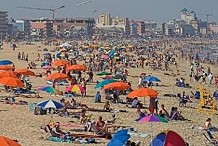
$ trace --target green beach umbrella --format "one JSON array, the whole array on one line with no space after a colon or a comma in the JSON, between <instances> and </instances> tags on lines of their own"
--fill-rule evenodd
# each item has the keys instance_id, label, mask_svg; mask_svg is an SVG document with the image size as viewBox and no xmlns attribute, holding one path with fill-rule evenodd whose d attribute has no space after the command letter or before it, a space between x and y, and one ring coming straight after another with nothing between
<instances>
[{"instance_id":1,"label":"green beach umbrella","mask_svg":"<svg viewBox=\"0 0 218 146\"><path fill-rule=\"evenodd\" d=\"M112 75L112 73L110 72L101 72L96 75L100 76L107 75Z\"/></svg>"},{"instance_id":2,"label":"green beach umbrella","mask_svg":"<svg viewBox=\"0 0 218 146\"><path fill-rule=\"evenodd\" d=\"M168 123L168 120L167 119L162 117L163 116L157 115L157 117L161 122Z\"/></svg>"},{"instance_id":3,"label":"green beach umbrella","mask_svg":"<svg viewBox=\"0 0 218 146\"><path fill-rule=\"evenodd\" d=\"M103 80L103 81L98 83L95 87L95 89L100 88L108 84L113 82L117 82L117 80L113 79L105 79L107 80Z\"/></svg>"}]
</instances>

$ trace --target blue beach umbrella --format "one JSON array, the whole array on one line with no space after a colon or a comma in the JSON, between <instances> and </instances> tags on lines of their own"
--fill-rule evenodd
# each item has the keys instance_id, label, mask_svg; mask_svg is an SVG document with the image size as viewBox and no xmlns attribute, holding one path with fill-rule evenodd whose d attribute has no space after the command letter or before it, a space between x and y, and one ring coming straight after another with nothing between
<instances>
[{"instance_id":1,"label":"blue beach umbrella","mask_svg":"<svg viewBox=\"0 0 218 146\"><path fill-rule=\"evenodd\" d=\"M0 65L8 65L13 64L13 62L9 60L0 60Z\"/></svg>"},{"instance_id":2,"label":"blue beach umbrella","mask_svg":"<svg viewBox=\"0 0 218 146\"><path fill-rule=\"evenodd\" d=\"M162 81L158 78L154 76L148 76L147 78L146 76L143 80L143 81L152 82L158 82Z\"/></svg>"},{"instance_id":3,"label":"blue beach umbrella","mask_svg":"<svg viewBox=\"0 0 218 146\"><path fill-rule=\"evenodd\" d=\"M50 86L45 86L43 87L38 87L37 90L45 91L45 92L49 93L53 93L53 94L57 93L57 90Z\"/></svg>"},{"instance_id":4,"label":"blue beach umbrella","mask_svg":"<svg viewBox=\"0 0 218 146\"><path fill-rule=\"evenodd\" d=\"M117 82L117 80L113 79L105 79L107 80L103 80L103 81L98 83L95 87L95 89L100 88L108 84L113 82Z\"/></svg>"},{"instance_id":5,"label":"blue beach umbrella","mask_svg":"<svg viewBox=\"0 0 218 146\"><path fill-rule=\"evenodd\" d=\"M108 144L107 146L123 146L130 137L130 136L127 132L129 131L126 129L122 129L124 130L121 130L114 134L114 135L111 140Z\"/></svg>"},{"instance_id":6,"label":"blue beach umbrella","mask_svg":"<svg viewBox=\"0 0 218 146\"><path fill-rule=\"evenodd\" d=\"M60 109L64 107L62 104L56 101L52 100L44 100L46 101L42 101L35 105L37 106L45 109L49 108Z\"/></svg>"}]
</instances>

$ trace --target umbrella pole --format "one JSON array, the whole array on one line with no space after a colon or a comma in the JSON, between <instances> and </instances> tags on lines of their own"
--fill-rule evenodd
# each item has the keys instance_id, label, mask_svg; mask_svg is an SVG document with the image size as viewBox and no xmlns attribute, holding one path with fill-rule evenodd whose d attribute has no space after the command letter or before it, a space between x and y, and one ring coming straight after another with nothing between
<instances>
[{"instance_id":1,"label":"umbrella pole","mask_svg":"<svg viewBox=\"0 0 218 146\"><path fill-rule=\"evenodd\" d=\"M152 142L153 136L153 128L152 130L153 126L151 121L151 137L150 144Z\"/></svg>"},{"instance_id":2,"label":"umbrella pole","mask_svg":"<svg viewBox=\"0 0 218 146\"><path fill-rule=\"evenodd\" d=\"M145 104L145 96L144 98L144 106Z\"/></svg>"}]
</instances>

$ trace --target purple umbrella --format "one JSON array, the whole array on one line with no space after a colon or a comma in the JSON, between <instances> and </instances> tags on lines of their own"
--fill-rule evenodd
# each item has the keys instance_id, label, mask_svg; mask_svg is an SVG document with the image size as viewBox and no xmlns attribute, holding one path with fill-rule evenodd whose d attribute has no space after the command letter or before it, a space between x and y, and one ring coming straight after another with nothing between
<instances>
[{"instance_id":1,"label":"purple umbrella","mask_svg":"<svg viewBox=\"0 0 218 146\"><path fill-rule=\"evenodd\" d=\"M138 122L161 122L161 121L157 116L153 115L150 115L146 116L138 120Z\"/></svg>"}]
</instances>

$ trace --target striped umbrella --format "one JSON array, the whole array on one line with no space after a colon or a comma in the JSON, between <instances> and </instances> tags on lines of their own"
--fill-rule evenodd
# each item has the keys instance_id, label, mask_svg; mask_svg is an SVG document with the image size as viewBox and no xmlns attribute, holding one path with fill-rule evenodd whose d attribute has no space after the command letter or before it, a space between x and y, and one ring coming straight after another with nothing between
<instances>
[{"instance_id":1,"label":"striped umbrella","mask_svg":"<svg viewBox=\"0 0 218 146\"><path fill-rule=\"evenodd\" d=\"M48 100L42 101L35 105L37 106L45 109L52 108L56 109L60 109L64 107L62 104L56 101L49 99L51 100Z\"/></svg>"}]
</instances>

